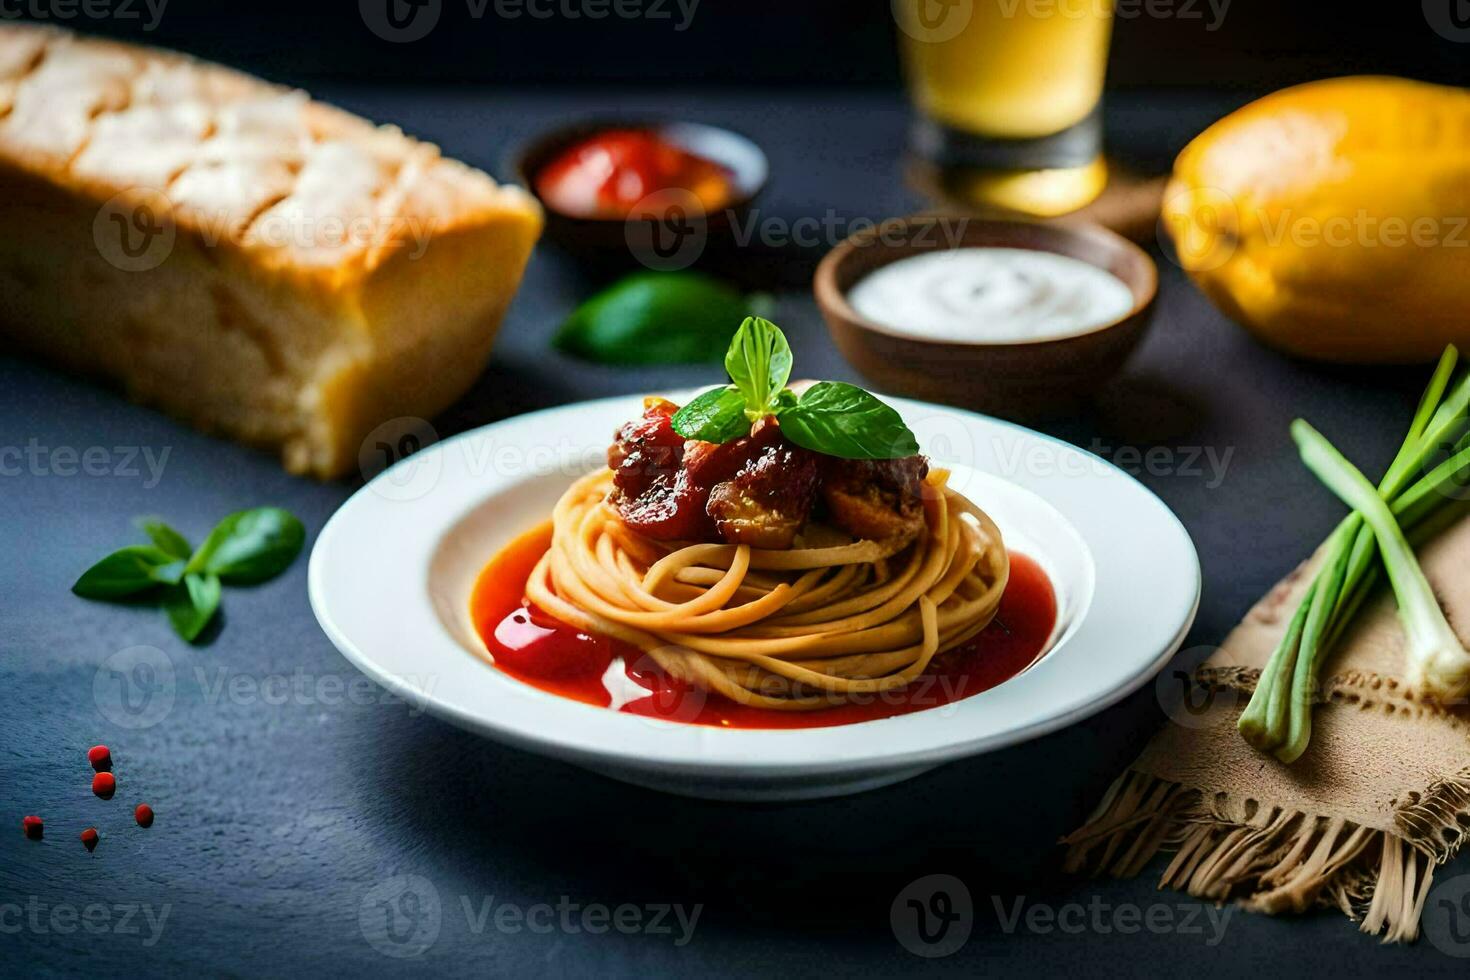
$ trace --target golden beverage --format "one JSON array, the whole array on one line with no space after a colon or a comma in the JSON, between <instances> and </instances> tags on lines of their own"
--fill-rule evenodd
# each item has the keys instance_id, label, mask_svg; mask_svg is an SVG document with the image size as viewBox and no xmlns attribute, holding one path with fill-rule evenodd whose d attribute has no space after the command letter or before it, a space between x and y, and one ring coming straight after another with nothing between
<instances>
[{"instance_id":1,"label":"golden beverage","mask_svg":"<svg viewBox=\"0 0 1470 980\"><path fill-rule=\"evenodd\" d=\"M1100 193L1107 179L1101 152L1100 104L1113 16L1113 0L893 0L911 94L923 118L915 134L915 149L938 170L946 191L976 203L1048 216L1080 208Z\"/></svg>"}]
</instances>

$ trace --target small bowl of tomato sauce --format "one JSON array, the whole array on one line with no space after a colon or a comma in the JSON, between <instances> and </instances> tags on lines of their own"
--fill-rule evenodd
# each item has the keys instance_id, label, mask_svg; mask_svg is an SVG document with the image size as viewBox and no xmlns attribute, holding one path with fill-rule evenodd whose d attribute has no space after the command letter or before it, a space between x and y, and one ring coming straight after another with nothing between
<instances>
[{"instance_id":1,"label":"small bowl of tomato sauce","mask_svg":"<svg viewBox=\"0 0 1470 980\"><path fill-rule=\"evenodd\" d=\"M725 249L734 244L734 234L768 179L769 165L765 154L753 141L733 131L701 123L636 120L587 121L554 130L532 140L517 153L512 164L520 180L539 199L546 211L546 237L577 257L617 266L675 269L691 265L704 251Z\"/></svg>"}]
</instances>

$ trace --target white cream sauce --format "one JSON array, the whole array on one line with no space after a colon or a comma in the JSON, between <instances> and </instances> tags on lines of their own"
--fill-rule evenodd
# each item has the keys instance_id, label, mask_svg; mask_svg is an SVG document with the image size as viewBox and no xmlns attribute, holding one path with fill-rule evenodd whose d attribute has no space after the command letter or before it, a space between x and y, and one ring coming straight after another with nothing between
<instances>
[{"instance_id":1,"label":"white cream sauce","mask_svg":"<svg viewBox=\"0 0 1470 980\"><path fill-rule=\"evenodd\" d=\"M974 247L923 253L887 264L860 280L849 292L846 299L861 316L904 335L940 341L1005 342L1032 341L1078 333L1117 320L1133 309L1133 294L1127 285L1109 272L1081 260L1054 253L1027 249Z\"/></svg>"}]
</instances>

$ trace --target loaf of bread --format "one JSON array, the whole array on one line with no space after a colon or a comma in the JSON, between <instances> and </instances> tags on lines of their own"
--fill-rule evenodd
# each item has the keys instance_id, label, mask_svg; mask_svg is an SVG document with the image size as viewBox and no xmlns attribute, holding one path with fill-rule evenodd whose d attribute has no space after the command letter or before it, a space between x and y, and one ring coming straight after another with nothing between
<instances>
[{"instance_id":1,"label":"loaf of bread","mask_svg":"<svg viewBox=\"0 0 1470 980\"><path fill-rule=\"evenodd\" d=\"M436 147L240 73L167 52L87 39L54 29L0 24L0 338L66 367L116 380L133 396L210 431L280 452L288 470L327 478L357 469L363 436L388 419L431 416L457 399L478 376L541 229L541 212L531 196L440 154Z\"/></svg>"}]
</instances>

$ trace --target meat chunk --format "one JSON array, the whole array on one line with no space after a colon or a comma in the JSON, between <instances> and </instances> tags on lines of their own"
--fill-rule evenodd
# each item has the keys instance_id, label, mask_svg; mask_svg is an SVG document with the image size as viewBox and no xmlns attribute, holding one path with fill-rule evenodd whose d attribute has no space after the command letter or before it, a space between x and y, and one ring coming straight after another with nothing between
<instances>
[{"instance_id":1,"label":"meat chunk","mask_svg":"<svg viewBox=\"0 0 1470 980\"><path fill-rule=\"evenodd\" d=\"M614 471L614 481L620 491L635 498L647 490L660 476L671 473L678 468L682 460L685 440L673 430L672 419L679 406L664 399L650 398L645 401L645 415L626 423L617 430L607 454L609 468Z\"/></svg>"},{"instance_id":2,"label":"meat chunk","mask_svg":"<svg viewBox=\"0 0 1470 980\"><path fill-rule=\"evenodd\" d=\"M694 484L683 466L686 441L673 430L671 420L679 406L661 399L648 399L643 416L620 427L608 452L608 465L613 471L614 491L609 500L629 528L643 535L660 540L700 540L712 535L713 527L704 510L708 489Z\"/></svg>"},{"instance_id":3,"label":"meat chunk","mask_svg":"<svg viewBox=\"0 0 1470 980\"><path fill-rule=\"evenodd\" d=\"M785 441L773 421L761 423L740 450L745 459L732 477L714 485L709 496L707 511L721 537L727 542L765 549L782 549L790 547L796 534L807 521L816 498L820 476L817 455Z\"/></svg>"},{"instance_id":4,"label":"meat chunk","mask_svg":"<svg viewBox=\"0 0 1470 980\"><path fill-rule=\"evenodd\" d=\"M884 460L851 460L822 456L822 493L834 525L860 539L883 541L912 539L923 527L924 517L921 488L928 471L927 459L917 455L900 459Z\"/></svg>"}]
</instances>

